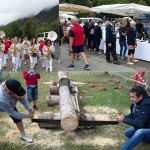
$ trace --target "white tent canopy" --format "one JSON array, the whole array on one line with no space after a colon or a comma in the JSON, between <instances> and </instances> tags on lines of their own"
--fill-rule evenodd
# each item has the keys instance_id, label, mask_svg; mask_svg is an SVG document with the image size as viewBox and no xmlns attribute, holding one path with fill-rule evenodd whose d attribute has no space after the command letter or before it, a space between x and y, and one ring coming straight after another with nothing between
<instances>
[{"instance_id":1,"label":"white tent canopy","mask_svg":"<svg viewBox=\"0 0 150 150\"><path fill-rule=\"evenodd\" d=\"M67 12L63 11L59 11L59 14L65 14L74 15L79 13L69 12L70 11Z\"/></svg>"},{"instance_id":2,"label":"white tent canopy","mask_svg":"<svg viewBox=\"0 0 150 150\"><path fill-rule=\"evenodd\" d=\"M64 14L59 14L59 19L66 19L70 18L75 17L74 15Z\"/></svg>"},{"instance_id":3,"label":"white tent canopy","mask_svg":"<svg viewBox=\"0 0 150 150\"><path fill-rule=\"evenodd\" d=\"M92 12L92 9L88 7L84 6L78 5L67 3L62 3L64 4L59 4L59 11L69 12L80 13L87 13Z\"/></svg>"},{"instance_id":4,"label":"white tent canopy","mask_svg":"<svg viewBox=\"0 0 150 150\"><path fill-rule=\"evenodd\" d=\"M133 16L139 14L150 14L150 7L137 4L133 3L128 3L130 4L119 4L103 5L95 7L92 7L92 11L98 13L108 13L120 15L125 16Z\"/></svg>"}]
</instances>

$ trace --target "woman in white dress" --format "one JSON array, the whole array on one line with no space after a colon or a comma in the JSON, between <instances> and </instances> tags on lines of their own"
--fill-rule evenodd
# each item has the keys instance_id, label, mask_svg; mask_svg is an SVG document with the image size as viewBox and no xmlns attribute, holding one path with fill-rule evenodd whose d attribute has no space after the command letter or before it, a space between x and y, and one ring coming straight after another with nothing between
<instances>
[{"instance_id":1,"label":"woman in white dress","mask_svg":"<svg viewBox=\"0 0 150 150\"><path fill-rule=\"evenodd\" d=\"M56 52L55 51L55 48L52 44L51 40L48 39L46 42L46 44L43 48L42 51L44 55L45 64L46 72L48 72L48 68L51 73L52 71L52 53Z\"/></svg>"},{"instance_id":2,"label":"woman in white dress","mask_svg":"<svg viewBox=\"0 0 150 150\"><path fill-rule=\"evenodd\" d=\"M14 44L13 42L10 48L12 53L12 57L13 71L17 72L19 65L19 60L21 52L20 44L18 42L18 38L16 37L14 37Z\"/></svg>"},{"instance_id":3,"label":"woman in white dress","mask_svg":"<svg viewBox=\"0 0 150 150\"><path fill-rule=\"evenodd\" d=\"M22 59L23 55L23 47L22 38L20 37L19 36L18 41L19 48L21 51L19 59L19 68L21 68Z\"/></svg>"},{"instance_id":4,"label":"woman in white dress","mask_svg":"<svg viewBox=\"0 0 150 150\"><path fill-rule=\"evenodd\" d=\"M34 37L31 41L31 44L29 48L29 52L30 62L30 68L33 69L35 68L35 65L37 61L37 57L38 49L36 42L36 40Z\"/></svg>"},{"instance_id":5,"label":"woman in white dress","mask_svg":"<svg viewBox=\"0 0 150 150\"><path fill-rule=\"evenodd\" d=\"M2 71L3 62L4 56L5 44L4 46L3 41L1 37L0 40L0 71Z\"/></svg>"}]
</instances>

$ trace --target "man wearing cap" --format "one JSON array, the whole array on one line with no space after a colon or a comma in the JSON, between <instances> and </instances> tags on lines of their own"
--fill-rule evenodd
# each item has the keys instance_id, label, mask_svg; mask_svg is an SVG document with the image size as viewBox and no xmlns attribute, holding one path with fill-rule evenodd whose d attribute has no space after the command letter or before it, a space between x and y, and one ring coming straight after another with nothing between
<instances>
[{"instance_id":1,"label":"man wearing cap","mask_svg":"<svg viewBox=\"0 0 150 150\"><path fill-rule=\"evenodd\" d=\"M110 53L112 54L113 60L113 64L115 64L120 65L120 61L119 63L118 60L116 53L116 34L115 27L116 21L115 19L111 19L110 25L109 23L106 27L106 59L108 63L112 63L112 61L110 59Z\"/></svg>"},{"instance_id":2,"label":"man wearing cap","mask_svg":"<svg viewBox=\"0 0 150 150\"><path fill-rule=\"evenodd\" d=\"M20 138L28 142L33 142L33 140L25 134L24 128L23 124L22 119L28 118L32 119L34 116L34 112L30 106L26 98L26 92L22 86L21 85L19 81L15 80L6 80L0 84L0 112L5 112L10 116L20 132ZM16 107L16 105L18 101L25 107L28 112L28 114L19 113Z\"/></svg>"}]
</instances>

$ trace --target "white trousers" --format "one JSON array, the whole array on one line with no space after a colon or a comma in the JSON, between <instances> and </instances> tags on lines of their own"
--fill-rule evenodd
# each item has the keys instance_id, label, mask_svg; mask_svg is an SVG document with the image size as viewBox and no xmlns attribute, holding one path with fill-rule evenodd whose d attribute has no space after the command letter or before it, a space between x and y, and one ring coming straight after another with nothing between
<instances>
[{"instance_id":1,"label":"white trousers","mask_svg":"<svg viewBox=\"0 0 150 150\"><path fill-rule=\"evenodd\" d=\"M4 54L4 61L3 65L6 66L7 64L8 54Z\"/></svg>"},{"instance_id":2,"label":"white trousers","mask_svg":"<svg viewBox=\"0 0 150 150\"><path fill-rule=\"evenodd\" d=\"M34 67L36 63L37 57L34 57L30 56L30 68L33 69L34 69Z\"/></svg>"},{"instance_id":3,"label":"white trousers","mask_svg":"<svg viewBox=\"0 0 150 150\"><path fill-rule=\"evenodd\" d=\"M0 72L2 70L3 64L3 57L0 57Z\"/></svg>"},{"instance_id":4,"label":"white trousers","mask_svg":"<svg viewBox=\"0 0 150 150\"><path fill-rule=\"evenodd\" d=\"M15 56L12 57L13 69L18 70L19 62L19 57L13 57Z\"/></svg>"},{"instance_id":5,"label":"white trousers","mask_svg":"<svg viewBox=\"0 0 150 150\"><path fill-rule=\"evenodd\" d=\"M48 72L48 67L50 70L51 73L52 71L52 59L45 59L45 64L46 72Z\"/></svg>"}]
</instances>

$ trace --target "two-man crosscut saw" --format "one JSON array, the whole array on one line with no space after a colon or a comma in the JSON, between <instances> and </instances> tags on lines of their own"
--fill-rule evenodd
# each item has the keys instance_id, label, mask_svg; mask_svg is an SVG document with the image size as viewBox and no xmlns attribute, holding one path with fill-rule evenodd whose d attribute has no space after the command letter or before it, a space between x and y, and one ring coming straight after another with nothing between
<instances>
[{"instance_id":1,"label":"two-man crosscut saw","mask_svg":"<svg viewBox=\"0 0 150 150\"><path fill-rule=\"evenodd\" d=\"M94 126L107 125L115 125L120 123L116 121L100 121L86 120L79 120L79 127L82 126L86 127L90 126ZM52 119L32 119L32 122L41 123L45 123L47 124L58 125L59 127L61 120L57 119L59 120L54 119L56 120Z\"/></svg>"}]
</instances>

